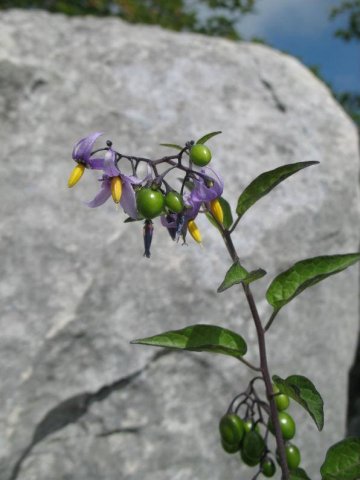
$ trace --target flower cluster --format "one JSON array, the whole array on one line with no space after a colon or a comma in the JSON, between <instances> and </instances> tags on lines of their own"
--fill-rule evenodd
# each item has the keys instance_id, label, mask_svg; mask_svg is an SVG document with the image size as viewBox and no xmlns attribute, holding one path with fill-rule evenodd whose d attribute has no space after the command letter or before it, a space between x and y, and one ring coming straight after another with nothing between
<instances>
[{"instance_id":1,"label":"flower cluster","mask_svg":"<svg viewBox=\"0 0 360 480\"><path fill-rule=\"evenodd\" d=\"M76 164L68 180L68 187L72 187L80 180L86 168L101 172L99 193L87 205L92 208L102 205L111 197L115 203L120 205L128 217L125 222L144 220L143 230L145 251L144 256L150 258L150 247L154 230L153 219L160 216L160 224L167 229L172 239L178 241L181 237L185 244L188 231L195 241L201 244L202 240L200 232L194 220L199 213L207 213L221 228L223 221L223 213L220 201L224 185L218 173L207 165L211 159L211 151L200 140L196 143L188 141L184 147L176 146L178 153L155 160L122 154L113 149L112 142L107 140L106 147L94 150L94 144L103 133L95 132L80 140L73 149L72 157ZM166 176L175 169L180 175L181 184L179 190L170 186ZM138 174L139 166L146 163L146 174L141 179ZM126 165L131 171L131 176L123 173Z\"/></svg>"}]
</instances>

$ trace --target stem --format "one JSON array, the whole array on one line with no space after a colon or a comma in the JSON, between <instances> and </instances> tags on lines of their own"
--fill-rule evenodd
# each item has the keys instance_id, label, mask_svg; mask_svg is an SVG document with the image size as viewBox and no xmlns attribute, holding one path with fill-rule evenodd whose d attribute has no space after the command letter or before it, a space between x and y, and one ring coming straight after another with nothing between
<instances>
[{"instance_id":1,"label":"stem","mask_svg":"<svg viewBox=\"0 0 360 480\"><path fill-rule=\"evenodd\" d=\"M242 357L238 357L239 362L240 361L251 369L255 371L261 372L261 368L259 367L257 367L252 364L243 358Z\"/></svg>"},{"instance_id":2,"label":"stem","mask_svg":"<svg viewBox=\"0 0 360 480\"><path fill-rule=\"evenodd\" d=\"M275 434L282 474L282 480L289 480L289 471L286 459L285 448L279 422L277 410L275 402L270 374L267 359L265 337L265 330L262 325L252 293L249 286L243 283L243 287L249 307L253 317L257 333L260 358L260 366L266 389L266 393L270 408L270 417L275 430ZM239 260L237 253L232 241L231 232L224 230L221 232L228 251L234 263Z\"/></svg>"},{"instance_id":3,"label":"stem","mask_svg":"<svg viewBox=\"0 0 360 480\"><path fill-rule=\"evenodd\" d=\"M266 332L271 326L278 312L278 310L274 310L271 316L264 329L265 331Z\"/></svg>"}]
</instances>

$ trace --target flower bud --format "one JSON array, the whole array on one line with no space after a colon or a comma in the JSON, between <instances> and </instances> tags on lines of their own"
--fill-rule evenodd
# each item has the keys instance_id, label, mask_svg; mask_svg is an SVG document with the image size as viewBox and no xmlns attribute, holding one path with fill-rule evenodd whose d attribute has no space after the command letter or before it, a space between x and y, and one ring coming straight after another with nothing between
<instances>
[{"instance_id":1,"label":"flower bud","mask_svg":"<svg viewBox=\"0 0 360 480\"><path fill-rule=\"evenodd\" d=\"M210 201L210 210L213 216L216 220L218 223L222 224L224 219L224 216L222 207L218 198L215 199Z\"/></svg>"},{"instance_id":2,"label":"flower bud","mask_svg":"<svg viewBox=\"0 0 360 480\"><path fill-rule=\"evenodd\" d=\"M197 243L201 243L202 241L202 237L200 232L196 224L193 220L190 220L188 223L188 230L190 234Z\"/></svg>"},{"instance_id":3,"label":"flower bud","mask_svg":"<svg viewBox=\"0 0 360 480\"><path fill-rule=\"evenodd\" d=\"M68 180L68 187L70 188L74 186L79 181L83 174L85 169L85 165L80 163L78 163L74 168L71 173Z\"/></svg>"},{"instance_id":4,"label":"flower bud","mask_svg":"<svg viewBox=\"0 0 360 480\"><path fill-rule=\"evenodd\" d=\"M154 228L153 223L151 220L147 219L144 223L143 231L144 243L144 249L145 247L144 255L145 257L150 258L151 254L150 252L150 248L152 240L153 232Z\"/></svg>"},{"instance_id":5,"label":"flower bud","mask_svg":"<svg viewBox=\"0 0 360 480\"><path fill-rule=\"evenodd\" d=\"M122 185L121 180L119 176L115 177L114 176L111 180L111 189L112 197L115 203L119 203L122 195Z\"/></svg>"}]
</instances>

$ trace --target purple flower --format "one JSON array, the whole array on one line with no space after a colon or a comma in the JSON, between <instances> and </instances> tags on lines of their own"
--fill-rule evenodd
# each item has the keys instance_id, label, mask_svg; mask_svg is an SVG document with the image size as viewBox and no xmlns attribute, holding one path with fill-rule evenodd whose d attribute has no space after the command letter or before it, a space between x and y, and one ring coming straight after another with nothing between
<instances>
[{"instance_id":1,"label":"purple flower","mask_svg":"<svg viewBox=\"0 0 360 480\"><path fill-rule=\"evenodd\" d=\"M97 163L103 159L90 159L90 158L94 143L96 142L97 138L103 134L102 132L95 132L82 139L75 145L72 154L72 159L80 163L81 163L90 168L97 168Z\"/></svg>"},{"instance_id":2,"label":"purple flower","mask_svg":"<svg viewBox=\"0 0 360 480\"><path fill-rule=\"evenodd\" d=\"M200 173L204 176L200 176L196 179L194 179L194 186L190 193L184 198L186 206L188 207L185 212L185 216L187 220L191 220L196 217L200 209L202 203L207 203L221 196L224 187L224 183L222 179L214 170L209 167L204 167Z\"/></svg>"},{"instance_id":3,"label":"purple flower","mask_svg":"<svg viewBox=\"0 0 360 480\"><path fill-rule=\"evenodd\" d=\"M214 170L209 167L205 167L199 172L203 175L193 180L194 185L191 192L185 194L184 197L185 208L184 212L179 214L171 213L166 216L161 216L161 224L168 229L168 231L172 239L178 239L181 235L185 242L185 238L189 221L193 220L198 214L202 204L204 203L208 205L211 201L221 196L224 187L224 183L222 179Z\"/></svg>"},{"instance_id":4,"label":"purple flower","mask_svg":"<svg viewBox=\"0 0 360 480\"><path fill-rule=\"evenodd\" d=\"M113 179L120 178L120 204L125 212L127 214L132 218L137 218L136 197L133 185L138 185L142 183L142 180L135 176L129 176L121 173L116 164L116 154L110 147L103 159L96 159L96 164L92 168L98 169L104 172L103 176L100 180L102 183L100 191L93 200L87 203L89 207L94 208L99 206L106 202L113 192L112 189L113 185L112 184Z\"/></svg>"}]
</instances>

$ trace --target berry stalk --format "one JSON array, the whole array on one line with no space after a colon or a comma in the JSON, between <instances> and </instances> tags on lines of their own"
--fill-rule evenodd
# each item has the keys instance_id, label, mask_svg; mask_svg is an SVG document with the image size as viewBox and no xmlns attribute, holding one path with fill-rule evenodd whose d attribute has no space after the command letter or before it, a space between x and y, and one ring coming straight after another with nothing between
<instances>
[{"instance_id":1,"label":"berry stalk","mask_svg":"<svg viewBox=\"0 0 360 480\"><path fill-rule=\"evenodd\" d=\"M260 358L260 364L261 374L265 384L266 389L266 393L270 408L270 417L274 427L275 435L279 457L279 461L282 472L282 480L289 480L289 470L286 459L284 440L283 440L274 396L267 358L265 336L265 330L262 325L252 293L249 285L242 284L251 313L254 321L258 339L258 343ZM222 234L225 244L233 262L237 262L239 257L233 244L230 231L222 229Z\"/></svg>"}]
</instances>

